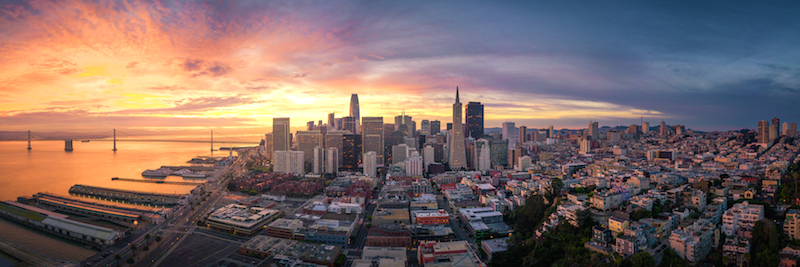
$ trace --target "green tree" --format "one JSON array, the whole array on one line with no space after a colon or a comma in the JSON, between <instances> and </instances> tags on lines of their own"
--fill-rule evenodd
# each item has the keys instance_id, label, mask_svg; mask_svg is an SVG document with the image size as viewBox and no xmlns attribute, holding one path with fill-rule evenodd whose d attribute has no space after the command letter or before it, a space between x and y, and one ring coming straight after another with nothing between
<instances>
[{"instance_id":1,"label":"green tree","mask_svg":"<svg viewBox=\"0 0 800 267\"><path fill-rule=\"evenodd\" d=\"M344 254L340 254L339 256L334 263L335 266L339 267L343 266L346 259L346 256Z\"/></svg>"},{"instance_id":2,"label":"green tree","mask_svg":"<svg viewBox=\"0 0 800 267\"><path fill-rule=\"evenodd\" d=\"M655 263L651 255L646 251L635 253L631 258L632 267L655 267Z\"/></svg>"},{"instance_id":3,"label":"green tree","mask_svg":"<svg viewBox=\"0 0 800 267\"><path fill-rule=\"evenodd\" d=\"M132 253L134 256L137 248L136 244L131 244L130 247Z\"/></svg>"},{"instance_id":4,"label":"green tree","mask_svg":"<svg viewBox=\"0 0 800 267\"><path fill-rule=\"evenodd\" d=\"M547 203L553 203L554 199L561 195L561 189L562 191L564 185L561 179L555 178L554 178L550 180L550 185L545 193L545 197L547 201Z\"/></svg>"},{"instance_id":5,"label":"green tree","mask_svg":"<svg viewBox=\"0 0 800 267\"><path fill-rule=\"evenodd\" d=\"M155 237L155 241L156 241L160 249L160 242L162 241L162 237L159 235Z\"/></svg>"},{"instance_id":6,"label":"green tree","mask_svg":"<svg viewBox=\"0 0 800 267\"><path fill-rule=\"evenodd\" d=\"M640 209L635 211L634 211L632 216L632 220L637 221L641 219L651 217L651 212L645 209Z\"/></svg>"},{"instance_id":7,"label":"green tree","mask_svg":"<svg viewBox=\"0 0 800 267\"><path fill-rule=\"evenodd\" d=\"M150 249L149 250L149 245L146 245L143 249L143 250L145 253L146 256L147 254L147 253Z\"/></svg>"},{"instance_id":8,"label":"green tree","mask_svg":"<svg viewBox=\"0 0 800 267\"><path fill-rule=\"evenodd\" d=\"M129 257L127 260L127 263L130 265L128 266L132 266L135 262L135 261L133 257Z\"/></svg>"}]
</instances>

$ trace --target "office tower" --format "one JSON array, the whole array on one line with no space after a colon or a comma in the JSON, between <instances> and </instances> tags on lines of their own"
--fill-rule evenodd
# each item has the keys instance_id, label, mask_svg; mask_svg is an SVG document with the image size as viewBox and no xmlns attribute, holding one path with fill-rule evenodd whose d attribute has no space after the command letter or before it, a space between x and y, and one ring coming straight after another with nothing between
<instances>
[{"instance_id":1,"label":"office tower","mask_svg":"<svg viewBox=\"0 0 800 267\"><path fill-rule=\"evenodd\" d=\"M338 170L339 167L342 167L342 156L344 150L343 147L343 143L344 135L352 133L345 131L340 131L329 131L325 136L325 147L330 148L335 148L337 153L336 162L337 166L336 169Z\"/></svg>"},{"instance_id":2,"label":"office tower","mask_svg":"<svg viewBox=\"0 0 800 267\"><path fill-rule=\"evenodd\" d=\"M765 120L762 120L758 122L757 136L757 142L760 143L768 143L769 141L769 122Z\"/></svg>"},{"instance_id":3,"label":"office tower","mask_svg":"<svg viewBox=\"0 0 800 267\"><path fill-rule=\"evenodd\" d=\"M404 162L407 157L407 155L409 147L405 144L400 144L392 147L392 164L396 164Z\"/></svg>"},{"instance_id":4,"label":"office tower","mask_svg":"<svg viewBox=\"0 0 800 267\"><path fill-rule=\"evenodd\" d=\"M335 113L329 113L328 116L328 124L330 125L331 129L332 130L336 130L336 124Z\"/></svg>"},{"instance_id":5,"label":"office tower","mask_svg":"<svg viewBox=\"0 0 800 267\"><path fill-rule=\"evenodd\" d=\"M327 162L326 161L326 150L322 147L318 146L313 149L313 161L312 172L314 173L321 174L326 172L325 167Z\"/></svg>"},{"instance_id":6,"label":"office tower","mask_svg":"<svg viewBox=\"0 0 800 267\"><path fill-rule=\"evenodd\" d=\"M305 156L304 162L309 163L313 163L314 147L324 147L323 138L322 134L316 130L312 131L298 131L297 134L298 145L297 150L299 151L303 151Z\"/></svg>"},{"instance_id":7,"label":"office tower","mask_svg":"<svg viewBox=\"0 0 800 267\"><path fill-rule=\"evenodd\" d=\"M509 149L508 152L509 153L508 160L508 165L513 168L518 164L519 157L521 157L522 151L521 149L517 148L513 149Z\"/></svg>"},{"instance_id":8,"label":"office tower","mask_svg":"<svg viewBox=\"0 0 800 267\"><path fill-rule=\"evenodd\" d=\"M521 171L525 171L532 166L532 158L529 156L523 156L519 158L518 169L516 170Z\"/></svg>"},{"instance_id":9,"label":"office tower","mask_svg":"<svg viewBox=\"0 0 800 267\"><path fill-rule=\"evenodd\" d=\"M598 126L599 126L598 122L590 122L589 126L588 127L586 136L590 138L592 139L590 140L599 140L599 130Z\"/></svg>"},{"instance_id":10,"label":"office tower","mask_svg":"<svg viewBox=\"0 0 800 267\"><path fill-rule=\"evenodd\" d=\"M649 126L649 122L642 122L642 131L644 135L647 135L648 134L650 130Z\"/></svg>"},{"instance_id":11,"label":"office tower","mask_svg":"<svg viewBox=\"0 0 800 267\"><path fill-rule=\"evenodd\" d=\"M476 169L477 161L476 162L477 157L476 153L475 148L476 139L472 137L467 137L465 140L465 148L467 164L467 169L470 170L474 170Z\"/></svg>"},{"instance_id":12,"label":"office tower","mask_svg":"<svg viewBox=\"0 0 800 267\"><path fill-rule=\"evenodd\" d=\"M388 166L391 162L391 157L392 155L391 150L393 146L398 144L394 139L393 134L395 131L394 124L383 124L384 144L384 159L382 163L380 163Z\"/></svg>"},{"instance_id":13,"label":"office tower","mask_svg":"<svg viewBox=\"0 0 800 267\"><path fill-rule=\"evenodd\" d=\"M352 134L343 135L343 144L342 163L343 169L348 171L355 172L357 171L362 151L362 146L361 135Z\"/></svg>"},{"instance_id":14,"label":"office tower","mask_svg":"<svg viewBox=\"0 0 800 267\"><path fill-rule=\"evenodd\" d=\"M638 126L634 124L633 124L629 126L627 130L627 134L632 138L634 138L638 137Z\"/></svg>"},{"instance_id":15,"label":"office tower","mask_svg":"<svg viewBox=\"0 0 800 267\"><path fill-rule=\"evenodd\" d=\"M383 117L362 117L362 139L363 143L362 147L364 152L374 151L376 154L377 160L382 166L384 161L384 140Z\"/></svg>"},{"instance_id":16,"label":"office tower","mask_svg":"<svg viewBox=\"0 0 800 267\"><path fill-rule=\"evenodd\" d=\"M527 127L525 126L521 126L519 127L518 140L518 144L521 145L528 141L527 137L528 137L527 131Z\"/></svg>"},{"instance_id":17,"label":"office tower","mask_svg":"<svg viewBox=\"0 0 800 267\"><path fill-rule=\"evenodd\" d=\"M453 105L453 121L451 143L450 141L449 165L452 170L459 170L467 168L466 161L465 143L462 121L462 114L463 107L459 100L458 91L458 86L455 101Z\"/></svg>"},{"instance_id":18,"label":"office tower","mask_svg":"<svg viewBox=\"0 0 800 267\"><path fill-rule=\"evenodd\" d=\"M516 139L516 135L515 130L516 130L515 123L513 122L504 122L502 125L502 138L503 140L507 140Z\"/></svg>"},{"instance_id":19,"label":"office tower","mask_svg":"<svg viewBox=\"0 0 800 267\"><path fill-rule=\"evenodd\" d=\"M435 148L431 145L426 145L423 150L423 166L427 171L429 164L436 162L435 159Z\"/></svg>"},{"instance_id":20,"label":"office tower","mask_svg":"<svg viewBox=\"0 0 800 267\"><path fill-rule=\"evenodd\" d=\"M674 126L673 127L674 131L676 134L677 135L682 135L686 134L685 126L681 125L676 125Z\"/></svg>"},{"instance_id":21,"label":"office tower","mask_svg":"<svg viewBox=\"0 0 800 267\"><path fill-rule=\"evenodd\" d=\"M311 121L307 122L307 130L309 131L314 130L315 125L314 122L315 121Z\"/></svg>"},{"instance_id":22,"label":"office tower","mask_svg":"<svg viewBox=\"0 0 800 267\"><path fill-rule=\"evenodd\" d=\"M668 134L668 130L664 121L662 121L659 128L659 134L662 136L666 136Z\"/></svg>"},{"instance_id":23,"label":"office tower","mask_svg":"<svg viewBox=\"0 0 800 267\"><path fill-rule=\"evenodd\" d=\"M268 160L272 160L272 154L274 150L273 139L273 133L269 133L265 134L265 151L266 157Z\"/></svg>"},{"instance_id":24,"label":"office tower","mask_svg":"<svg viewBox=\"0 0 800 267\"><path fill-rule=\"evenodd\" d=\"M441 122L437 120L432 120L430 126L431 124L431 134L437 134L441 132Z\"/></svg>"},{"instance_id":25,"label":"office tower","mask_svg":"<svg viewBox=\"0 0 800 267\"><path fill-rule=\"evenodd\" d=\"M406 173L409 176L422 176L423 174L423 160L421 156L420 156L418 152L415 151L404 161Z\"/></svg>"},{"instance_id":26,"label":"office tower","mask_svg":"<svg viewBox=\"0 0 800 267\"><path fill-rule=\"evenodd\" d=\"M793 122L793 123L790 124L789 136L794 137L798 136L797 135L797 124Z\"/></svg>"},{"instance_id":27,"label":"office tower","mask_svg":"<svg viewBox=\"0 0 800 267\"><path fill-rule=\"evenodd\" d=\"M470 102L465 106L466 125L467 131L465 136L471 136L476 139L482 138L484 130L484 109L483 105L479 102Z\"/></svg>"},{"instance_id":28,"label":"office tower","mask_svg":"<svg viewBox=\"0 0 800 267\"><path fill-rule=\"evenodd\" d=\"M400 116L395 116L395 130L398 131L402 132L405 136L414 136L415 126L412 120L412 116L408 116L403 113L404 114L398 115Z\"/></svg>"},{"instance_id":29,"label":"office tower","mask_svg":"<svg viewBox=\"0 0 800 267\"><path fill-rule=\"evenodd\" d=\"M591 141L586 139L584 139L580 141L580 149L579 153L584 154L590 153L591 151Z\"/></svg>"},{"instance_id":30,"label":"office tower","mask_svg":"<svg viewBox=\"0 0 800 267\"><path fill-rule=\"evenodd\" d=\"M422 120L421 125L421 135L431 135L431 128L430 121L428 120Z\"/></svg>"},{"instance_id":31,"label":"office tower","mask_svg":"<svg viewBox=\"0 0 800 267\"><path fill-rule=\"evenodd\" d=\"M371 178L377 177L377 153L374 151L369 151L363 154L364 168L363 173L369 177L373 177Z\"/></svg>"},{"instance_id":32,"label":"office tower","mask_svg":"<svg viewBox=\"0 0 800 267\"><path fill-rule=\"evenodd\" d=\"M351 96L350 109L350 114L349 114L353 119L354 125L353 129L354 127L353 133L356 134L360 134L361 132L360 117L360 111L358 98L357 94L352 94Z\"/></svg>"},{"instance_id":33,"label":"office tower","mask_svg":"<svg viewBox=\"0 0 800 267\"><path fill-rule=\"evenodd\" d=\"M548 137L546 138L555 138L555 134L554 127L553 125L550 125L548 129L549 130L548 133Z\"/></svg>"},{"instance_id":34,"label":"office tower","mask_svg":"<svg viewBox=\"0 0 800 267\"><path fill-rule=\"evenodd\" d=\"M477 158L477 169L481 171L487 171L491 169L491 148L489 140L482 138L477 140L475 145Z\"/></svg>"},{"instance_id":35,"label":"office tower","mask_svg":"<svg viewBox=\"0 0 800 267\"><path fill-rule=\"evenodd\" d=\"M274 151L273 171L279 173L289 173L293 174L300 175L304 174L304 155L302 151Z\"/></svg>"},{"instance_id":36,"label":"office tower","mask_svg":"<svg viewBox=\"0 0 800 267\"><path fill-rule=\"evenodd\" d=\"M339 150L335 147L329 147L328 146L327 151L326 160L327 158L326 171L329 173L337 174L340 164L339 162L340 154Z\"/></svg>"},{"instance_id":37,"label":"office tower","mask_svg":"<svg viewBox=\"0 0 800 267\"><path fill-rule=\"evenodd\" d=\"M290 118L273 118L273 151L289 151L291 147L290 126Z\"/></svg>"},{"instance_id":38,"label":"office tower","mask_svg":"<svg viewBox=\"0 0 800 267\"><path fill-rule=\"evenodd\" d=\"M343 117L342 120L342 130L349 131L354 134L355 134L356 130L356 122L354 117L350 116L346 117Z\"/></svg>"},{"instance_id":39,"label":"office tower","mask_svg":"<svg viewBox=\"0 0 800 267\"><path fill-rule=\"evenodd\" d=\"M343 128L343 118L335 118L335 121L336 127L333 129L338 130L342 130Z\"/></svg>"},{"instance_id":40,"label":"office tower","mask_svg":"<svg viewBox=\"0 0 800 267\"><path fill-rule=\"evenodd\" d=\"M453 124L451 123L447 123L446 126L446 130L447 132L451 132L453 127Z\"/></svg>"},{"instance_id":41,"label":"office tower","mask_svg":"<svg viewBox=\"0 0 800 267\"><path fill-rule=\"evenodd\" d=\"M789 130L789 126L788 122L784 122L782 125L781 130L782 128L781 135L785 136L789 136L788 134Z\"/></svg>"},{"instance_id":42,"label":"office tower","mask_svg":"<svg viewBox=\"0 0 800 267\"><path fill-rule=\"evenodd\" d=\"M781 127L779 118L775 117L772 120L772 125L774 125L776 129L776 135L771 138L773 139L777 139L778 136L781 132Z\"/></svg>"},{"instance_id":43,"label":"office tower","mask_svg":"<svg viewBox=\"0 0 800 267\"><path fill-rule=\"evenodd\" d=\"M495 140L490 142L491 147L490 148L490 163L493 168L497 168L502 169L502 166L508 165L508 151L509 149L508 140Z\"/></svg>"}]
</instances>

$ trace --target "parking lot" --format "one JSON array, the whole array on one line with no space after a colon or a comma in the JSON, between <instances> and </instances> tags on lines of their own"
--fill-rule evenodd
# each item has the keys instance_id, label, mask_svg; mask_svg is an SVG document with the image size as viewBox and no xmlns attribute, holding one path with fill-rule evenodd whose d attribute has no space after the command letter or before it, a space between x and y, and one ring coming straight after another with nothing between
<instances>
[{"instance_id":1,"label":"parking lot","mask_svg":"<svg viewBox=\"0 0 800 267\"><path fill-rule=\"evenodd\" d=\"M209 262L223 257L231 253L235 253L238 248L239 244L231 242L227 242L219 239L197 234L187 237L186 241L166 258L161 264L163 266L207 266Z\"/></svg>"}]
</instances>

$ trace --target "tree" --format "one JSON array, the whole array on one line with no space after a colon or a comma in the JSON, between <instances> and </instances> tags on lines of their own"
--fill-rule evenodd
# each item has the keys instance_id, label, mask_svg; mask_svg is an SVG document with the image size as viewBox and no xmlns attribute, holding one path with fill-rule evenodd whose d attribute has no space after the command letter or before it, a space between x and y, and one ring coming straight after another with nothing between
<instances>
[{"instance_id":1,"label":"tree","mask_svg":"<svg viewBox=\"0 0 800 267\"><path fill-rule=\"evenodd\" d=\"M729 256L725 255L724 257L723 255L722 261L725 266L729 266L727 265L729 264L731 259L730 258Z\"/></svg>"},{"instance_id":2,"label":"tree","mask_svg":"<svg viewBox=\"0 0 800 267\"><path fill-rule=\"evenodd\" d=\"M149 250L149 245L148 245L144 247L143 250L144 252L145 250L145 255L147 255L147 253Z\"/></svg>"},{"instance_id":3,"label":"tree","mask_svg":"<svg viewBox=\"0 0 800 267\"><path fill-rule=\"evenodd\" d=\"M128 266L132 266L135 262L135 261L133 257L129 257L127 260L127 263L130 265Z\"/></svg>"},{"instance_id":4,"label":"tree","mask_svg":"<svg viewBox=\"0 0 800 267\"><path fill-rule=\"evenodd\" d=\"M151 236L150 234L146 234L144 237L145 241L150 241L148 240L152 237Z\"/></svg>"},{"instance_id":5,"label":"tree","mask_svg":"<svg viewBox=\"0 0 800 267\"><path fill-rule=\"evenodd\" d=\"M632 265L632 267L655 267L655 263L651 255L647 251L643 251L634 254L631 259Z\"/></svg>"},{"instance_id":6,"label":"tree","mask_svg":"<svg viewBox=\"0 0 800 267\"><path fill-rule=\"evenodd\" d=\"M344 265L344 262L346 258L344 254L340 254L337 258L334 264L336 265L334 266L340 267Z\"/></svg>"},{"instance_id":7,"label":"tree","mask_svg":"<svg viewBox=\"0 0 800 267\"><path fill-rule=\"evenodd\" d=\"M160 236L157 236L156 235L155 240L159 246L160 248L160 243L162 239L163 238L159 235Z\"/></svg>"},{"instance_id":8,"label":"tree","mask_svg":"<svg viewBox=\"0 0 800 267\"><path fill-rule=\"evenodd\" d=\"M134 256L137 248L136 244L131 244L130 247L131 250L133 254Z\"/></svg>"},{"instance_id":9,"label":"tree","mask_svg":"<svg viewBox=\"0 0 800 267\"><path fill-rule=\"evenodd\" d=\"M632 220L637 221L641 219L651 217L651 212L645 209L640 209L635 211L634 211L632 216Z\"/></svg>"},{"instance_id":10,"label":"tree","mask_svg":"<svg viewBox=\"0 0 800 267\"><path fill-rule=\"evenodd\" d=\"M562 191L564 185L561 179L555 178L554 178L550 180L550 185L545 193L545 197L547 201L547 203L553 203L554 199L561 195L561 189Z\"/></svg>"}]
</instances>

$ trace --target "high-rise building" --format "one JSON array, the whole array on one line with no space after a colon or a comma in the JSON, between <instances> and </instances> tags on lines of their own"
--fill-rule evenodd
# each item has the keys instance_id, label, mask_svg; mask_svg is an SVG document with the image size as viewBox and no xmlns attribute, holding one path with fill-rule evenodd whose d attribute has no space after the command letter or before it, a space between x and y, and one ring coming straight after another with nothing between
<instances>
[{"instance_id":1,"label":"high-rise building","mask_svg":"<svg viewBox=\"0 0 800 267\"><path fill-rule=\"evenodd\" d=\"M290 173L300 175L304 174L304 160L303 162L304 155L302 151L274 151L273 171L279 173Z\"/></svg>"},{"instance_id":2,"label":"high-rise building","mask_svg":"<svg viewBox=\"0 0 800 267\"><path fill-rule=\"evenodd\" d=\"M420 156L418 152L415 151L404 161L405 165L406 174L409 176L422 176L423 172L423 160L421 156Z\"/></svg>"},{"instance_id":3,"label":"high-rise building","mask_svg":"<svg viewBox=\"0 0 800 267\"><path fill-rule=\"evenodd\" d=\"M402 132L405 136L414 136L415 126L412 120L412 117L404 114L402 114L394 117L396 118L394 119L395 123L395 130L398 131Z\"/></svg>"},{"instance_id":4,"label":"high-rise building","mask_svg":"<svg viewBox=\"0 0 800 267\"><path fill-rule=\"evenodd\" d=\"M354 172L358 170L362 149L361 145L362 145L361 135L352 134L343 135L343 143L342 164L342 168L345 170Z\"/></svg>"},{"instance_id":5,"label":"high-rise building","mask_svg":"<svg viewBox=\"0 0 800 267\"><path fill-rule=\"evenodd\" d=\"M289 151L291 147L290 126L290 118L273 118L273 151Z\"/></svg>"},{"instance_id":6,"label":"high-rise building","mask_svg":"<svg viewBox=\"0 0 800 267\"><path fill-rule=\"evenodd\" d=\"M307 130L310 131L315 129L315 126L314 121L310 121L308 122L307 123Z\"/></svg>"},{"instance_id":7,"label":"high-rise building","mask_svg":"<svg viewBox=\"0 0 800 267\"><path fill-rule=\"evenodd\" d=\"M466 135L478 139L483 137L484 127L484 109L483 105L479 102L470 102L465 106L466 126L467 130Z\"/></svg>"},{"instance_id":8,"label":"high-rise building","mask_svg":"<svg viewBox=\"0 0 800 267\"><path fill-rule=\"evenodd\" d=\"M590 138L592 139L590 140L599 140L599 127L598 129L599 123L597 122L590 122L589 126L588 127L586 136Z\"/></svg>"},{"instance_id":9,"label":"high-rise building","mask_svg":"<svg viewBox=\"0 0 800 267\"><path fill-rule=\"evenodd\" d=\"M336 166L337 171L339 167L342 167L342 156L344 150L343 147L343 143L344 135L351 134L347 131L342 131L336 130L338 131L330 131L326 133L325 138L325 143L327 148L335 148L337 155L335 158Z\"/></svg>"},{"instance_id":10,"label":"high-rise building","mask_svg":"<svg viewBox=\"0 0 800 267\"><path fill-rule=\"evenodd\" d=\"M407 157L408 152L409 148L406 144L400 144L392 147L392 164L396 164L404 162Z\"/></svg>"},{"instance_id":11,"label":"high-rise building","mask_svg":"<svg viewBox=\"0 0 800 267\"><path fill-rule=\"evenodd\" d=\"M467 165L468 170L473 170L477 169L477 158L476 151L475 147L476 139L472 137L467 137L465 140L465 149L466 153Z\"/></svg>"},{"instance_id":12,"label":"high-rise building","mask_svg":"<svg viewBox=\"0 0 800 267\"><path fill-rule=\"evenodd\" d=\"M649 132L650 131L649 122L642 122L642 131L644 135L647 135Z\"/></svg>"},{"instance_id":13,"label":"high-rise building","mask_svg":"<svg viewBox=\"0 0 800 267\"><path fill-rule=\"evenodd\" d=\"M421 125L421 135L431 135L431 128L430 121L428 120L422 120Z\"/></svg>"},{"instance_id":14,"label":"high-rise building","mask_svg":"<svg viewBox=\"0 0 800 267\"><path fill-rule=\"evenodd\" d=\"M757 141L759 143L768 143L769 141L769 122L765 120L762 120L758 122Z\"/></svg>"},{"instance_id":15,"label":"high-rise building","mask_svg":"<svg viewBox=\"0 0 800 267\"><path fill-rule=\"evenodd\" d=\"M431 145L426 145L423 150L423 167L427 170L429 164L434 163L435 161L435 150L433 146Z\"/></svg>"},{"instance_id":16,"label":"high-rise building","mask_svg":"<svg viewBox=\"0 0 800 267\"><path fill-rule=\"evenodd\" d=\"M781 134L781 135L786 136L788 136L789 129L789 125L788 122L783 122L781 129L782 129Z\"/></svg>"},{"instance_id":17,"label":"high-rise building","mask_svg":"<svg viewBox=\"0 0 800 267\"><path fill-rule=\"evenodd\" d=\"M297 150L299 151L303 151L305 156L304 162L309 163L313 163L314 147L324 147L323 138L322 134L317 130L312 131L298 131L297 134L298 145Z\"/></svg>"},{"instance_id":18,"label":"high-rise building","mask_svg":"<svg viewBox=\"0 0 800 267\"><path fill-rule=\"evenodd\" d=\"M360 128L361 130L360 119L360 110L358 98L357 94L352 94L351 96L350 107L350 117L352 117L355 125L354 124L354 129L353 133L355 134L359 134L361 133Z\"/></svg>"},{"instance_id":19,"label":"high-rise building","mask_svg":"<svg viewBox=\"0 0 800 267\"><path fill-rule=\"evenodd\" d=\"M790 124L789 136L794 137L796 137L798 133L797 130L797 124L793 122L793 123Z\"/></svg>"},{"instance_id":20,"label":"high-rise building","mask_svg":"<svg viewBox=\"0 0 800 267\"><path fill-rule=\"evenodd\" d=\"M630 138L637 138L639 133L638 126L634 124L633 124L629 126L626 132L629 137L630 135Z\"/></svg>"},{"instance_id":21,"label":"high-rise building","mask_svg":"<svg viewBox=\"0 0 800 267\"><path fill-rule=\"evenodd\" d=\"M494 140L490 142L491 147L490 150L490 163L493 168L498 168L502 169L502 166L506 166L508 163L508 151L509 149L508 140Z\"/></svg>"},{"instance_id":22,"label":"high-rise building","mask_svg":"<svg viewBox=\"0 0 800 267\"><path fill-rule=\"evenodd\" d=\"M776 125L770 125L769 128L769 142L772 142L778 138L778 130Z\"/></svg>"},{"instance_id":23,"label":"high-rise building","mask_svg":"<svg viewBox=\"0 0 800 267\"><path fill-rule=\"evenodd\" d=\"M665 136L669 134L669 130L668 130L664 121L662 121L659 128L659 133L661 136Z\"/></svg>"},{"instance_id":24,"label":"high-rise building","mask_svg":"<svg viewBox=\"0 0 800 267\"><path fill-rule=\"evenodd\" d=\"M511 141L512 139L516 139L516 130L515 123L513 122L504 122L502 125L502 139Z\"/></svg>"},{"instance_id":25,"label":"high-rise building","mask_svg":"<svg viewBox=\"0 0 800 267\"><path fill-rule=\"evenodd\" d=\"M273 133L269 133L265 134L265 146L264 144L266 157L268 160L272 160L273 153L274 149L273 140Z\"/></svg>"},{"instance_id":26,"label":"high-rise building","mask_svg":"<svg viewBox=\"0 0 800 267\"><path fill-rule=\"evenodd\" d=\"M382 165L384 161L384 140L383 117L362 117L362 139L363 143L362 147L364 152L374 151L376 154L377 161Z\"/></svg>"},{"instance_id":27,"label":"high-rise building","mask_svg":"<svg viewBox=\"0 0 800 267\"><path fill-rule=\"evenodd\" d=\"M338 169L340 165L339 161L340 155L339 150L335 147L328 147L327 149L327 153L326 160L327 158L326 171L329 173L337 174L338 173Z\"/></svg>"},{"instance_id":28,"label":"high-rise building","mask_svg":"<svg viewBox=\"0 0 800 267\"><path fill-rule=\"evenodd\" d=\"M521 158L522 150L518 148L514 148L516 149L510 149L508 150L509 154L508 159L508 165L513 168L514 166L518 165L518 161L520 156Z\"/></svg>"},{"instance_id":29,"label":"high-rise building","mask_svg":"<svg viewBox=\"0 0 800 267\"><path fill-rule=\"evenodd\" d=\"M347 116L342 118L342 130L349 131L354 134L355 134L356 130L356 123L355 118L351 116Z\"/></svg>"},{"instance_id":30,"label":"high-rise building","mask_svg":"<svg viewBox=\"0 0 800 267\"><path fill-rule=\"evenodd\" d=\"M523 156L519 158L518 171L525 171L532 166L532 158L529 156Z\"/></svg>"},{"instance_id":31,"label":"high-rise building","mask_svg":"<svg viewBox=\"0 0 800 267\"><path fill-rule=\"evenodd\" d=\"M462 105L459 100L458 93L458 86L455 101L453 105L453 122L452 135L450 144L449 163L451 169L456 170L467 169L464 134L463 130L464 130L462 123L462 115L461 113L463 109Z\"/></svg>"},{"instance_id":32,"label":"high-rise building","mask_svg":"<svg viewBox=\"0 0 800 267\"><path fill-rule=\"evenodd\" d=\"M363 154L364 168L363 173L369 177L377 177L377 153L374 152L376 151L369 151Z\"/></svg>"},{"instance_id":33,"label":"high-rise building","mask_svg":"<svg viewBox=\"0 0 800 267\"><path fill-rule=\"evenodd\" d=\"M775 116L772 120L772 125L775 126L776 130L776 135L771 138L773 139L777 139L778 135L782 132L781 130L780 119L776 117Z\"/></svg>"},{"instance_id":34,"label":"high-rise building","mask_svg":"<svg viewBox=\"0 0 800 267\"><path fill-rule=\"evenodd\" d=\"M584 139L580 141L580 151L578 151L582 154L587 154L591 152L591 141L587 139Z\"/></svg>"},{"instance_id":35,"label":"high-rise building","mask_svg":"<svg viewBox=\"0 0 800 267\"><path fill-rule=\"evenodd\" d=\"M328 116L328 125L330 126L331 130L336 130L336 124L335 113L329 113Z\"/></svg>"},{"instance_id":36,"label":"high-rise building","mask_svg":"<svg viewBox=\"0 0 800 267\"><path fill-rule=\"evenodd\" d=\"M313 149L313 161L312 172L315 173L320 174L325 173L327 172L325 168L326 166L326 158L327 154L325 149L322 147L318 146Z\"/></svg>"},{"instance_id":37,"label":"high-rise building","mask_svg":"<svg viewBox=\"0 0 800 267\"><path fill-rule=\"evenodd\" d=\"M555 138L555 134L554 127L555 126L551 125L548 127L548 131L547 135L548 134L547 138Z\"/></svg>"},{"instance_id":38,"label":"high-rise building","mask_svg":"<svg viewBox=\"0 0 800 267\"><path fill-rule=\"evenodd\" d=\"M343 130L343 118L335 118L335 121L336 127L333 129L338 130Z\"/></svg>"},{"instance_id":39,"label":"high-rise building","mask_svg":"<svg viewBox=\"0 0 800 267\"><path fill-rule=\"evenodd\" d=\"M431 134L437 134L441 132L441 122L437 120L433 120L432 122L431 120Z\"/></svg>"},{"instance_id":40,"label":"high-rise building","mask_svg":"<svg viewBox=\"0 0 800 267\"><path fill-rule=\"evenodd\" d=\"M489 140L482 138L477 140L475 145L477 158L477 169L481 171L487 171L491 169L491 148Z\"/></svg>"},{"instance_id":41,"label":"high-rise building","mask_svg":"<svg viewBox=\"0 0 800 267\"><path fill-rule=\"evenodd\" d=\"M528 141L527 127L525 126L521 126L519 127L518 140L518 144L522 145L523 144Z\"/></svg>"}]
</instances>

